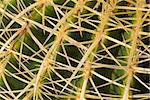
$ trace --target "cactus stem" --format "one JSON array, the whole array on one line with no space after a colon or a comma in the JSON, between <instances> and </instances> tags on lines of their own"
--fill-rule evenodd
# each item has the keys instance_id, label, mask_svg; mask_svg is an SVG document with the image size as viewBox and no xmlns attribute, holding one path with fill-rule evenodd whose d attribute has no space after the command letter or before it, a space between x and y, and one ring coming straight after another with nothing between
<instances>
[{"instance_id":1,"label":"cactus stem","mask_svg":"<svg viewBox=\"0 0 150 100\"><path fill-rule=\"evenodd\" d=\"M136 8L137 6L136 13L136 17L137 19L136 24L135 31L132 35L131 38L132 40L131 45L132 49L130 51L128 61L127 66L129 70L127 71L128 75L126 83L126 86L124 91L123 100L128 100L129 98L129 94L130 90L129 90L131 83L131 82L133 78L133 70L132 70L133 68L131 67L136 66L138 66L134 64L136 64L136 60L137 60L139 59L133 57L136 56L137 56L138 52L136 52L137 47L138 49L137 45L139 34L140 28L142 27L140 27L142 23L141 21L142 19L142 12L140 11L140 7L141 8L143 3L145 3L141 0L137 0L137 4Z\"/></svg>"}]
</instances>

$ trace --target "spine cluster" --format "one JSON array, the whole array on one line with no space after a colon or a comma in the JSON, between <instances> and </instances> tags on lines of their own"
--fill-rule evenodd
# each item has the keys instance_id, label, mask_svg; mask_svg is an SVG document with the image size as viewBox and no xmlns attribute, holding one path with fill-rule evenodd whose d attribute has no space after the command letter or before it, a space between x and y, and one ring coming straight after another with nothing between
<instances>
[{"instance_id":1,"label":"spine cluster","mask_svg":"<svg viewBox=\"0 0 150 100\"><path fill-rule=\"evenodd\" d=\"M149 51L150 25L150 6L148 0L34 0L2 0L0 3L0 99L5 100L120 100L149 99L149 93L150 89L149 84L149 76L150 72L149 65L150 49Z\"/></svg>"}]
</instances>

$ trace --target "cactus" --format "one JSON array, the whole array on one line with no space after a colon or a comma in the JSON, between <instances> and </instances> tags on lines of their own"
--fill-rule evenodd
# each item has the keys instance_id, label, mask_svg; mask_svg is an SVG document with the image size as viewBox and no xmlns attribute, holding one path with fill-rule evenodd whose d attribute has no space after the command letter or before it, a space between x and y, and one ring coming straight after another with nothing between
<instances>
[{"instance_id":1,"label":"cactus","mask_svg":"<svg viewBox=\"0 0 150 100\"><path fill-rule=\"evenodd\" d=\"M149 75L150 73L149 65L150 57L149 43L150 33L149 27L150 23L150 9L149 0L1 0L0 3L0 100L146 100L150 99Z\"/></svg>"}]
</instances>

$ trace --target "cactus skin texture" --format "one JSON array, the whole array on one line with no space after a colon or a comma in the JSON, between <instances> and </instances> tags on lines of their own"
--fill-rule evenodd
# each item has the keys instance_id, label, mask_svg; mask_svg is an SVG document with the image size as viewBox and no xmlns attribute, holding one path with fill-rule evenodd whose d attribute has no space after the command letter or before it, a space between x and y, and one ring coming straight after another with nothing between
<instances>
[{"instance_id":1,"label":"cactus skin texture","mask_svg":"<svg viewBox=\"0 0 150 100\"><path fill-rule=\"evenodd\" d=\"M150 84L149 80L150 70L149 64L150 58L150 46L149 42L150 34L150 7L149 0L1 0L0 3L0 100L146 100L150 99Z\"/></svg>"}]
</instances>

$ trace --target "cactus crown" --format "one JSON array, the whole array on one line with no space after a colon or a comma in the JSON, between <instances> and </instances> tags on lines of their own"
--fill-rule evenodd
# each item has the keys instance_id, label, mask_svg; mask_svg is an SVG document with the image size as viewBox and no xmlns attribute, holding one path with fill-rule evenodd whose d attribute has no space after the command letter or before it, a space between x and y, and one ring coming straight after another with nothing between
<instances>
[{"instance_id":1,"label":"cactus crown","mask_svg":"<svg viewBox=\"0 0 150 100\"><path fill-rule=\"evenodd\" d=\"M149 65L150 56L149 43L150 32L149 28L150 22L150 6L148 0L2 0L0 3L0 99L5 100L81 100L126 100L133 99L145 100L149 98L149 76L150 72Z\"/></svg>"}]
</instances>

